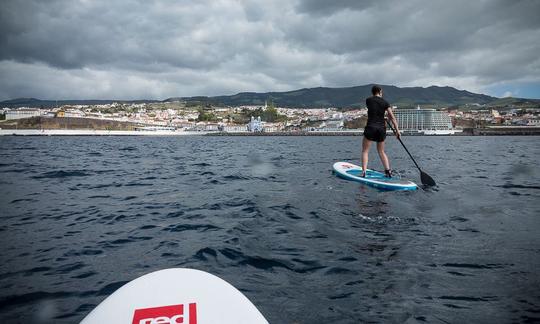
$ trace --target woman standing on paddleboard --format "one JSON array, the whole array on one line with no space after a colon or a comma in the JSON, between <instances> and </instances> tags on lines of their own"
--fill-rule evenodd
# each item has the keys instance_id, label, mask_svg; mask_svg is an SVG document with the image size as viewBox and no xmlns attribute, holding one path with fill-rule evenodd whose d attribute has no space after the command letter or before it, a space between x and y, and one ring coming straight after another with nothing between
<instances>
[{"instance_id":1,"label":"woman standing on paddleboard","mask_svg":"<svg viewBox=\"0 0 540 324\"><path fill-rule=\"evenodd\" d=\"M364 130L364 135L362 145L362 177L365 177L368 163L369 150L372 142L377 142L377 150L385 170L385 175L388 177L392 177L392 169L391 171L388 158L384 150L384 143L386 136L385 113L388 112L389 119L393 124L396 136L400 139L400 134L397 121L388 102L382 98L383 94L381 87L374 85L371 89L373 96L366 99L366 104L368 111L368 117L367 124Z\"/></svg>"}]
</instances>

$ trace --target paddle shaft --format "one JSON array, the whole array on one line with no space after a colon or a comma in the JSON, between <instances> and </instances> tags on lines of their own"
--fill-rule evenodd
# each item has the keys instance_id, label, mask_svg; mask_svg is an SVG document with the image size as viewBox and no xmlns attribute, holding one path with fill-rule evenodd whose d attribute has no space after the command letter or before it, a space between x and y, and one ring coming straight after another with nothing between
<instances>
[{"instance_id":1,"label":"paddle shaft","mask_svg":"<svg viewBox=\"0 0 540 324\"><path fill-rule=\"evenodd\" d=\"M420 172L422 172L422 171L418 164L413 157L405 145L402 141L401 138L396 136L397 138L408 154ZM388 124L392 130L395 135L397 133L391 124L391 123L388 119L387 122Z\"/></svg>"}]
</instances>

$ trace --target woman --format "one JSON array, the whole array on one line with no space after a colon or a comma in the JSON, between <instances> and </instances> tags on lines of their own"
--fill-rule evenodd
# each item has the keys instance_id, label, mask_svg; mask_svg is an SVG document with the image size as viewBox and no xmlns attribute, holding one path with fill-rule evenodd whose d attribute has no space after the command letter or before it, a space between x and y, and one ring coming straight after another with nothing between
<instances>
[{"instance_id":1,"label":"woman","mask_svg":"<svg viewBox=\"0 0 540 324\"><path fill-rule=\"evenodd\" d=\"M363 170L362 177L365 177L368 163L369 150L372 142L377 142L377 150L385 170L385 175L388 177L392 177L392 173L387 155L385 154L384 147L384 143L386 135L385 112L388 112L389 119L393 124L396 135L399 140L400 134L397 121L388 102L382 98L383 94L381 87L374 85L371 89L373 96L366 99L366 104L368 111L368 119L367 124L364 130L364 135L362 145L362 168Z\"/></svg>"}]
</instances>

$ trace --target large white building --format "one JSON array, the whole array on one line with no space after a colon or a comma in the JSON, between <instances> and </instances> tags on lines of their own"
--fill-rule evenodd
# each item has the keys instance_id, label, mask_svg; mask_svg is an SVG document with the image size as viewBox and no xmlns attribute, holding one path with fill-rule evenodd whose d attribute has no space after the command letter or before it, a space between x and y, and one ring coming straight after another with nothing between
<instances>
[{"instance_id":1,"label":"large white building","mask_svg":"<svg viewBox=\"0 0 540 324\"><path fill-rule=\"evenodd\" d=\"M417 109L398 109L394 110L394 113L398 122L398 125L401 131L405 133L423 133L428 135L445 134L451 134L455 133L450 116L446 112L438 111L434 109L422 109L418 107Z\"/></svg>"},{"instance_id":2,"label":"large white building","mask_svg":"<svg viewBox=\"0 0 540 324\"><path fill-rule=\"evenodd\" d=\"M5 114L6 120L12 120L17 119L28 118L42 115L42 111L40 109L28 108L21 108L17 109L11 109L6 111Z\"/></svg>"}]
</instances>

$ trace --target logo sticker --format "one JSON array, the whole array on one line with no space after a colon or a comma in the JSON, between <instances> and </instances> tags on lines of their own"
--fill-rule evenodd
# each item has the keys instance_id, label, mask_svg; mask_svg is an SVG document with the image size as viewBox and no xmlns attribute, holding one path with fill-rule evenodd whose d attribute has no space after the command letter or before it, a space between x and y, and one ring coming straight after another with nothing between
<instances>
[{"instance_id":1,"label":"logo sticker","mask_svg":"<svg viewBox=\"0 0 540 324\"><path fill-rule=\"evenodd\" d=\"M189 304L183 304L157 307L140 309L135 310L132 324L197 324L197 310L196 303L191 303ZM187 308L187 313L185 312Z\"/></svg>"}]
</instances>

